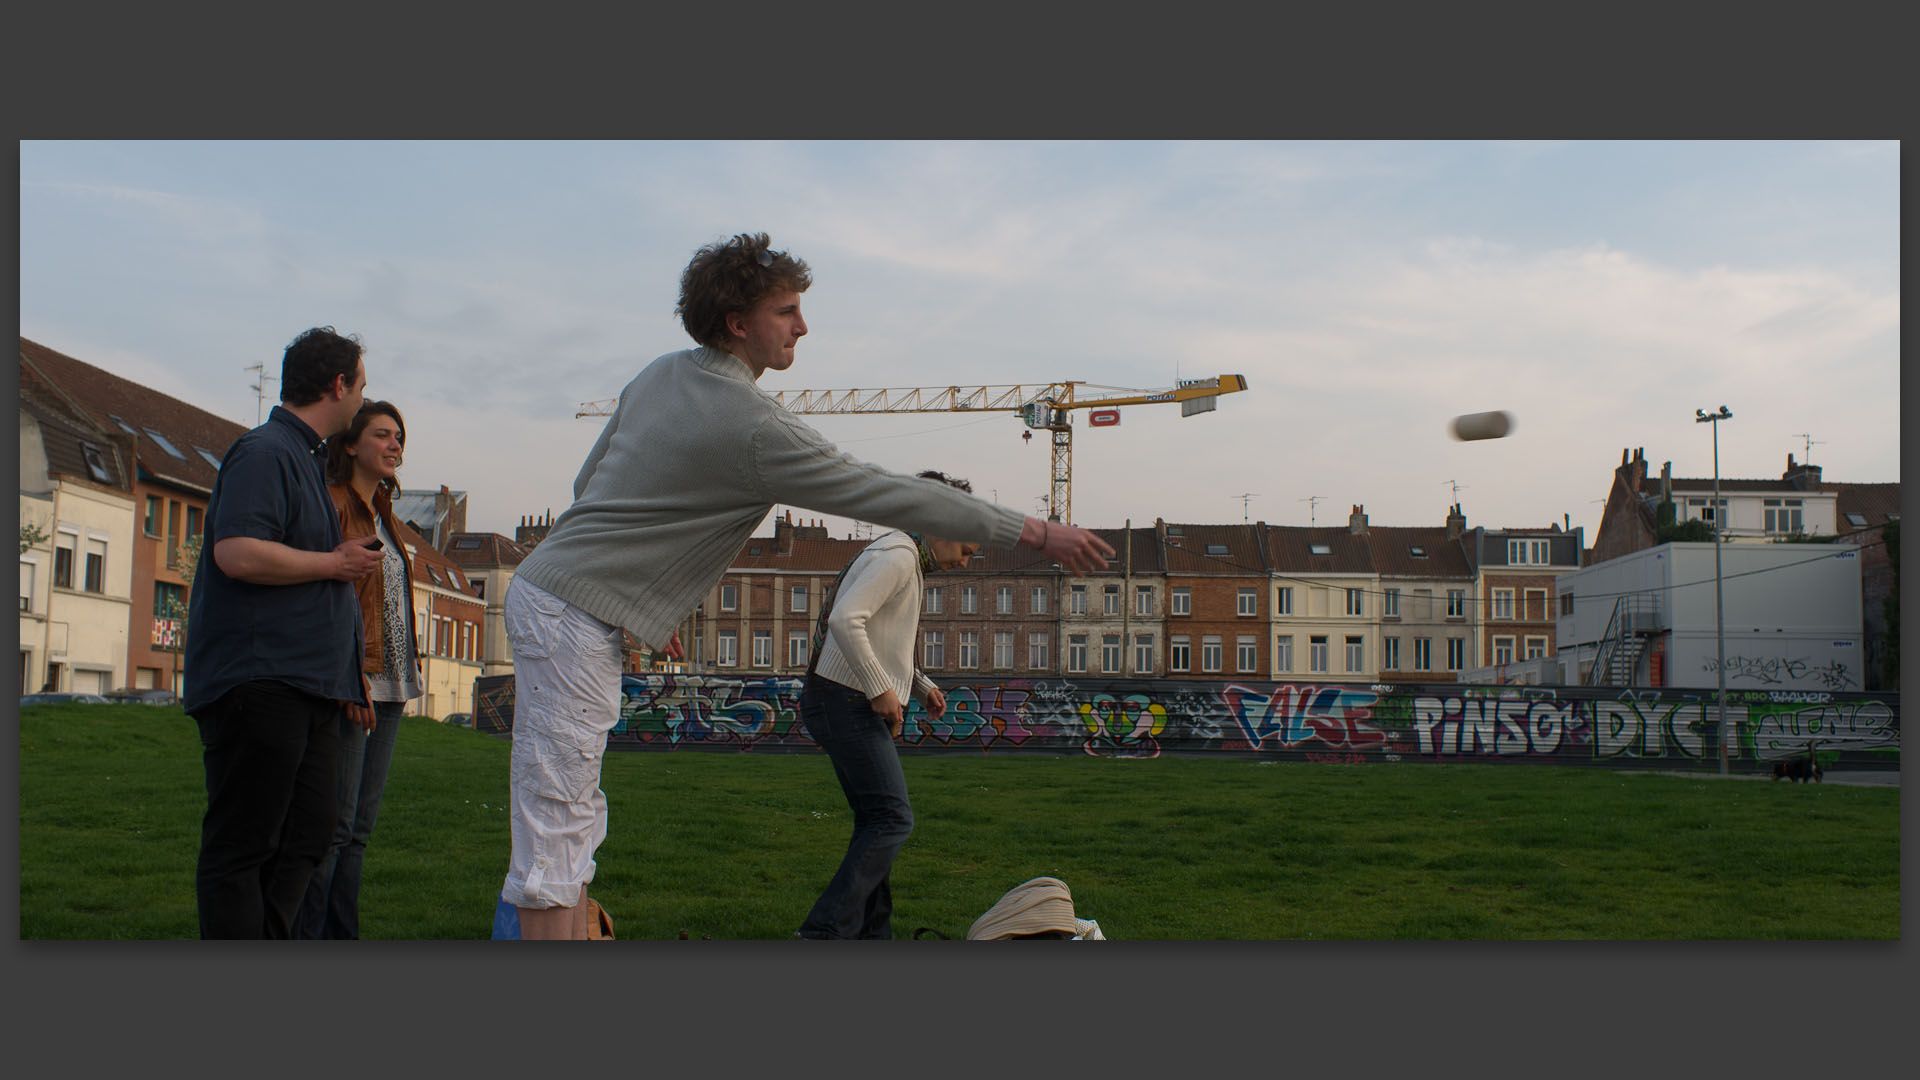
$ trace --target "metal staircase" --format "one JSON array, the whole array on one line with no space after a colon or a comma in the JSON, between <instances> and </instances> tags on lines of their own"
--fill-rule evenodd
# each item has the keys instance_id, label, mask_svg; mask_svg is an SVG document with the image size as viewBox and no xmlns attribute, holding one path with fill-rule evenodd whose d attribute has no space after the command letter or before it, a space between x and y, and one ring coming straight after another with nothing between
<instances>
[{"instance_id":1,"label":"metal staircase","mask_svg":"<svg viewBox=\"0 0 1920 1080\"><path fill-rule=\"evenodd\" d=\"M1658 593L1640 595L1629 594L1618 599L1608 625L1599 642L1594 661L1587 674L1586 684L1604 686L1632 686L1649 638L1663 629Z\"/></svg>"}]
</instances>

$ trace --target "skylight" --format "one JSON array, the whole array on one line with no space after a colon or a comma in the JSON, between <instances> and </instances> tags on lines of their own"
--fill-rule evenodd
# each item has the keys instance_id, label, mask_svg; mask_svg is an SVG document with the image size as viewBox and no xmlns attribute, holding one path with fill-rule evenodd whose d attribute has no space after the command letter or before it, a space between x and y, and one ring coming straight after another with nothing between
<instances>
[{"instance_id":1,"label":"skylight","mask_svg":"<svg viewBox=\"0 0 1920 1080\"><path fill-rule=\"evenodd\" d=\"M1228 554L1228 549L1226 545L1215 543L1210 543L1206 545L1206 554L1211 555L1223 556Z\"/></svg>"},{"instance_id":2,"label":"skylight","mask_svg":"<svg viewBox=\"0 0 1920 1080\"><path fill-rule=\"evenodd\" d=\"M1310 553L1314 555L1331 555L1331 546L1323 543L1314 543L1310 545Z\"/></svg>"},{"instance_id":3,"label":"skylight","mask_svg":"<svg viewBox=\"0 0 1920 1080\"><path fill-rule=\"evenodd\" d=\"M112 483L113 479L111 472L107 469L102 452L99 448L92 445L82 443L83 456L89 473L94 480L104 483Z\"/></svg>"},{"instance_id":4,"label":"skylight","mask_svg":"<svg viewBox=\"0 0 1920 1080\"><path fill-rule=\"evenodd\" d=\"M210 451L204 448L196 446L194 448L199 455L217 470L220 466L221 462L221 458Z\"/></svg>"},{"instance_id":5,"label":"skylight","mask_svg":"<svg viewBox=\"0 0 1920 1080\"><path fill-rule=\"evenodd\" d=\"M1417 558L1424 558L1428 557L1426 551L1422 545L1411 545L1409 548L1410 556Z\"/></svg>"},{"instance_id":6,"label":"skylight","mask_svg":"<svg viewBox=\"0 0 1920 1080\"><path fill-rule=\"evenodd\" d=\"M1845 516L1848 522L1855 527L1864 527L1867 523L1865 516L1857 513L1847 513Z\"/></svg>"},{"instance_id":7,"label":"skylight","mask_svg":"<svg viewBox=\"0 0 1920 1080\"><path fill-rule=\"evenodd\" d=\"M109 418L129 434L138 436L139 432L124 420L116 415L109 414Z\"/></svg>"},{"instance_id":8,"label":"skylight","mask_svg":"<svg viewBox=\"0 0 1920 1080\"><path fill-rule=\"evenodd\" d=\"M170 442L165 436L151 428L145 428L145 434L164 450L171 455L182 460L186 460L185 455Z\"/></svg>"}]
</instances>

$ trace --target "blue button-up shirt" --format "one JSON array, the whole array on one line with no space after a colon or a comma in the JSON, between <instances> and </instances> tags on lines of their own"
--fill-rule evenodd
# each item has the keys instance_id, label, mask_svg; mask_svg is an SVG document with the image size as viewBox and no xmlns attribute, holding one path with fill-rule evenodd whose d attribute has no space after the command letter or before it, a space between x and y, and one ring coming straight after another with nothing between
<instances>
[{"instance_id":1,"label":"blue button-up shirt","mask_svg":"<svg viewBox=\"0 0 1920 1080\"><path fill-rule=\"evenodd\" d=\"M362 702L361 672L364 628L352 583L327 579L288 585L252 584L224 574L213 557L214 546L223 538L250 537L309 551L331 551L343 541L337 516L324 479L326 444L309 425L278 405L264 424L237 439L224 457L208 503L202 549L190 592L184 660L186 712L192 713L245 682L270 678L325 699Z\"/></svg>"}]
</instances>

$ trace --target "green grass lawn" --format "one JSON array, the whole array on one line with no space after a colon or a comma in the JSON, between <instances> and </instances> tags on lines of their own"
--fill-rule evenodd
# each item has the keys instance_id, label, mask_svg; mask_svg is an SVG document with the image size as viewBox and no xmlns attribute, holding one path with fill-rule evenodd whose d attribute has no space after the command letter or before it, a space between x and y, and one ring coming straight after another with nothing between
<instances>
[{"instance_id":1,"label":"green grass lawn","mask_svg":"<svg viewBox=\"0 0 1920 1080\"><path fill-rule=\"evenodd\" d=\"M930 925L956 938L1009 887L1042 873L1067 881L1082 917L1096 919L1109 939L1897 939L1899 935L1899 789L1648 775L1552 766L1276 763L1231 756L1115 761L1084 756L905 756L918 825L894 869L895 934ZM612 822L591 893L611 912L620 939L787 939L837 865L851 819L824 755L685 752L613 752L604 771ZM196 937L193 873L205 796L197 730L177 708L70 705L26 708L21 717L21 939L160 939ZM403 724L379 825L368 852L362 898L362 936L380 939L486 939L508 854L506 741L409 717Z\"/></svg>"}]
</instances>

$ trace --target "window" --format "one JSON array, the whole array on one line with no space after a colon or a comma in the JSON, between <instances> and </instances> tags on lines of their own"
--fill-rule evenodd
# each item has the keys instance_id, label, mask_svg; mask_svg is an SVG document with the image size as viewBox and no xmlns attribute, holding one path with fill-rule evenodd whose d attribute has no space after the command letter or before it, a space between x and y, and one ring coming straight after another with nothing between
<instances>
[{"instance_id":1,"label":"window","mask_svg":"<svg viewBox=\"0 0 1920 1080\"><path fill-rule=\"evenodd\" d=\"M1087 634L1071 634L1069 638L1069 644L1067 658L1067 671L1077 673L1087 671Z\"/></svg>"},{"instance_id":2,"label":"window","mask_svg":"<svg viewBox=\"0 0 1920 1080\"><path fill-rule=\"evenodd\" d=\"M738 632L733 630L723 630L718 633L716 656L716 666L729 667L737 666L738 660Z\"/></svg>"},{"instance_id":3,"label":"window","mask_svg":"<svg viewBox=\"0 0 1920 1080\"><path fill-rule=\"evenodd\" d=\"M1716 519L1714 500L1710 498L1687 498L1687 505L1690 516L1696 516L1701 520L1712 522ZM1723 498L1718 501L1718 507L1721 512L1720 517L1724 518L1727 501Z\"/></svg>"},{"instance_id":4,"label":"window","mask_svg":"<svg viewBox=\"0 0 1920 1080\"><path fill-rule=\"evenodd\" d=\"M1844 515L1847 522L1855 528L1860 528L1865 527L1868 523L1865 516L1858 513L1849 512Z\"/></svg>"},{"instance_id":5,"label":"window","mask_svg":"<svg viewBox=\"0 0 1920 1080\"><path fill-rule=\"evenodd\" d=\"M931 614L941 614L944 609L944 602L943 589L939 587L926 587L924 601L924 612Z\"/></svg>"},{"instance_id":6,"label":"window","mask_svg":"<svg viewBox=\"0 0 1920 1080\"><path fill-rule=\"evenodd\" d=\"M1510 636L1497 636L1493 639L1493 661L1496 666L1503 666L1512 663L1514 658L1514 638Z\"/></svg>"},{"instance_id":7,"label":"window","mask_svg":"<svg viewBox=\"0 0 1920 1080\"><path fill-rule=\"evenodd\" d=\"M1501 620L1512 620L1514 616L1514 593L1512 589L1493 589L1493 618Z\"/></svg>"},{"instance_id":8,"label":"window","mask_svg":"<svg viewBox=\"0 0 1920 1080\"><path fill-rule=\"evenodd\" d=\"M114 479L112 472L106 466L104 452L98 447L83 443L82 448L83 457L90 477L99 483L112 484Z\"/></svg>"},{"instance_id":9,"label":"window","mask_svg":"<svg viewBox=\"0 0 1920 1080\"><path fill-rule=\"evenodd\" d=\"M1035 587L1031 590L1030 601L1030 614L1045 614L1047 610L1047 590L1043 587Z\"/></svg>"},{"instance_id":10,"label":"window","mask_svg":"<svg viewBox=\"0 0 1920 1080\"><path fill-rule=\"evenodd\" d=\"M1289 635L1279 635L1275 637L1274 667L1277 672L1291 672L1293 668L1293 637Z\"/></svg>"},{"instance_id":11,"label":"window","mask_svg":"<svg viewBox=\"0 0 1920 1080\"><path fill-rule=\"evenodd\" d=\"M1346 615L1351 616L1358 616L1363 614L1363 590L1358 588L1349 588L1345 590L1346 596Z\"/></svg>"},{"instance_id":12,"label":"window","mask_svg":"<svg viewBox=\"0 0 1920 1080\"><path fill-rule=\"evenodd\" d=\"M790 599L789 608L790 612L799 613L808 611L809 593L808 586L803 584L790 586Z\"/></svg>"},{"instance_id":13,"label":"window","mask_svg":"<svg viewBox=\"0 0 1920 1080\"><path fill-rule=\"evenodd\" d=\"M181 503L169 501L167 517L167 567L178 568L180 559L179 547L181 543L180 531Z\"/></svg>"},{"instance_id":14,"label":"window","mask_svg":"<svg viewBox=\"0 0 1920 1080\"><path fill-rule=\"evenodd\" d=\"M979 665L979 633L975 631L961 631L959 635L958 667L962 669L977 669Z\"/></svg>"},{"instance_id":15,"label":"window","mask_svg":"<svg viewBox=\"0 0 1920 1080\"><path fill-rule=\"evenodd\" d=\"M1101 671L1106 674L1118 674L1121 670L1122 648L1121 636L1117 634L1108 634L1102 636Z\"/></svg>"},{"instance_id":16,"label":"window","mask_svg":"<svg viewBox=\"0 0 1920 1080\"><path fill-rule=\"evenodd\" d=\"M1174 615L1191 615L1191 590L1187 587L1176 587L1171 590L1171 600L1170 613Z\"/></svg>"},{"instance_id":17,"label":"window","mask_svg":"<svg viewBox=\"0 0 1920 1080\"><path fill-rule=\"evenodd\" d=\"M1525 647L1524 658L1528 660L1543 659L1547 654L1547 638L1543 635L1530 635L1525 638Z\"/></svg>"},{"instance_id":18,"label":"window","mask_svg":"<svg viewBox=\"0 0 1920 1080\"><path fill-rule=\"evenodd\" d=\"M165 436L151 428L144 428L145 433L153 442L170 455L181 460L186 460L185 455L170 442Z\"/></svg>"},{"instance_id":19,"label":"window","mask_svg":"<svg viewBox=\"0 0 1920 1080\"><path fill-rule=\"evenodd\" d=\"M1571 616L1574 612L1574 593L1570 591L1560 594L1560 614L1564 616Z\"/></svg>"},{"instance_id":20,"label":"window","mask_svg":"<svg viewBox=\"0 0 1920 1080\"><path fill-rule=\"evenodd\" d=\"M20 611L25 612L32 612L37 570L37 564L23 556L20 563ZM156 605L156 615L163 610ZM23 683L22 685L31 688L29 684Z\"/></svg>"},{"instance_id":21,"label":"window","mask_svg":"<svg viewBox=\"0 0 1920 1080\"><path fill-rule=\"evenodd\" d=\"M1257 643L1255 637L1247 635L1236 636L1236 671L1243 673L1254 673L1257 669Z\"/></svg>"},{"instance_id":22,"label":"window","mask_svg":"<svg viewBox=\"0 0 1920 1080\"><path fill-rule=\"evenodd\" d=\"M1012 614L1013 606L1013 589L1009 586L1000 586L996 591L996 613L1003 615Z\"/></svg>"},{"instance_id":23,"label":"window","mask_svg":"<svg viewBox=\"0 0 1920 1080\"><path fill-rule=\"evenodd\" d=\"M1327 635L1311 635L1309 641L1310 645L1309 654L1309 670L1313 673L1326 673L1329 669L1329 641Z\"/></svg>"},{"instance_id":24,"label":"window","mask_svg":"<svg viewBox=\"0 0 1920 1080\"><path fill-rule=\"evenodd\" d=\"M210 466L217 470L221 467L221 457L202 447L195 446L194 449Z\"/></svg>"},{"instance_id":25,"label":"window","mask_svg":"<svg viewBox=\"0 0 1920 1080\"><path fill-rule=\"evenodd\" d=\"M1143 616L1152 614L1152 599L1153 591L1151 586L1136 586L1134 614Z\"/></svg>"},{"instance_id":26,"label":"window","mask_svg":"<svg viewBox=\"0 0 1920 1080\"><path fill-rule=\"evenodd\" d=\"M752 666L759 668L771 667L773 650L772 643L772 634L770 630L753 630L752 635Z\"/></svg>"},{"instance_id":27,"label":"window","mask_svg":"<svg viewBox=\"0 0 1920 1080\"><path fill-rule=\"evenodd\" d=\"M1382 670L1400 670L1400 640L1398 636L1387 636L1382 639L1382 653L1381 664Z\"/></svg>"},{"instance_id":28,"label":"window","mask_svg":"<svg viewBox=\"0 0 1920 1080\"><path fill-rule=\"evenodd\" d=\"M1431 638L1425 637L1417 637L1413 639L1414 650L1414 671L1432 671Z\"/></svg>"},{"instance_id":29,"label":"window","mask_svg":"<svg viewBox=\"0 0 1920 1080\"><path fill-rule=\"evenodd\" d=\"M1310 543L1309 549L1311 555L1324 556L1328 556L1332 554L1330 545L1323 543Z\"/></svg>"},{"instance_id":30,"label":"window","mask_svg":"<svg viewBox=\"0 0 1920 1080\"><path fill-rule=\"evenodd\" d=\"M970 585L961 587L960 602L960 613L964 615L978 614L978 602L977 587Z\"/></svg>"},{"instance_id":31,"label":"window","mask_svg":"<svg viewBox=\"0 0 1920 1080\"><path fill-rule=\"evenodd\" d=\"M1347 673L1356 673L1362 671L1364 666L1364 657L1363 638L1349 635L1344 639L1346 668Z\"/></svg>"},{"instance_id":32,"label":"window","mask_svg":"<svg viewBox=\"0 0 1920 1080\"><path fill-rule=\"evenodd\" d=\"M1293 611L1292 599L1293 589L1289 586L1283 586L1276 589L1276 603L1275 610L1277 615L1291 615Z\"/></svg>"},{"instance_id":33,"label":"window","mask_svg":"<svg viewBox=\"0 0 1920 1080\"><path fill-rule=\"evenodd\" d=\"M1121 589L1119 585L1108 585L1103 587L1103 598L1102 611L1103 615L1117 615L1121 613Z\"/></svg>"},{"instance_id":34,"label":"window","mask_svg":"<svg viewBox=\"0 0 1920 1080\"><path fill-rule=\"evenodd\" d=\"M1047 670L1049 666L1049 647L1048 634L1044 632L1029 632L1029 649L1028 666L1030 670Z\"/></svg>"},{"instance_id":35,"label":"window","mask_svg":"<svg viewBox=\"0 0 1920 1080\"><path fill-rule=\"evenodd\" d=\"M1550 562L1549 553L1549 541L1542 539L1509 539L1508 564L1546 564Z\"/></svg>"},{"instance_id":36,"label":"window","mask_svg":"<svg viewBox=\"0 0 1920 1080\"><path fill-rule=\"evenodd\" d=\"M1241 588L1236 590L1236 614L1241 617L1252 616L1257 613L1257 603L1256 590L1252 588Z\"/></svg>"},{"instance_id":37,"label":"window","mask_svg":"<svg viewBox=\"0 0 1920 1080\"><path fill-rule=\"evenodd\" d=\"M1068 613L1075 615L1086 615L1086 585L1071 585L1069 593L1069 606Z\"/></svg>"},{"instance_id":38,"label":"window","mask_svg":"<svg viewBox=\"0 0 1920 1080\"><path fill-rule=\"evenodd\" d=\"M1134 669L1136 675L1150 675L1153 670L1153 636L1149 634L1136 634L1134 642L1135 652Z\"/></svg>"},{"instance_id":39,"label":"window","mask_svg":"<svg viewBox=\"0 0 1920 1080\"><path fill-rule=\"evenodd\" d=\"M54 567L53 586L72 589L78 537L75 533L60 531L56 533L54 545Z\"/></svg>"},{"instance_id":40,"label":"window","mask_svg":"<svg viewBox=\"0 0 1920 1080\"><path fill-rule=\"evenodd\" d=\"M1203 672L1218 672L1222 670L1223 650L1221 637L1216 635L1204 635L1202 643L1202 654L1201 663Z\"/></svg>"},{"instance_id":41,"label":"window","mask_svg":"<svg viewBox=\"0 0 1920 1080\"><path fill-rule=\"evenodd\" d=\"M739 604L739 587L735 584L724 584L720 585L720 595L719 606L721 611L729 612L738 610Z\"/></svg>"},{"instance_id":42,"label":"window","mask_svg":"<svg viewBox=\"0 0 1920 1080\"><path fill-rule=\"evenodd\" d=\"M944 655L944 632L931 630L923 632L923 668L939 668L945 666Z\"/></svg>"},{"instance_id":43,"label":"window","mask_svg":"<svg viewBox=\"0 0 1920 1080\"><path fill-rule=\"evenodd\" d=\"M1410 557L1423 559L1429 557L1423 545L1411 545L1409 548Z\"/></svg>"},{"instance_id":44,"label":"window","mask_svg":"<svg viewBox=\"0 0 1920 1080\"><path fill-rule=\"evenodd\" d=\"M1449 637L1446 642L1447 648L1447 671L1461 671L1465 665L1464 639L1459 637Z\"/></svg>"},{"instance_id":45,"label":"window","mask_svg":"<svg viewBox=\"0 0 1920 1080\"><path fill-rule=\"evenodd\" d=\"M1769 533L1790 534L1803 532L1803 499L1764 499L1763 504L1765 531Z\"/></svg>"},{"instance_id":46,"label":"window","mask_svg":"<svg viewBox=\"0 0 1920 1080\"><path fill-rule=\"evenodd\" d=\"M994 668L1002 670L1009 670L1013 668L1014 646L1014 633L1010 631L996 631L994 639L994 655L993 664Z\"/></svg>"},{"instance_id":47,"label":"window","mask_svg":"<svg viewBox=\"0 0 1920 1080\"><path fill-rule=\"evenodd\" d=\"M789 631L787 665L792 668L805 668L810 662L810 637L807 631Z\"/></svg>"},{"instance_id":48,"label":"window","mask_svg":"<svg viewBox=\"0 0 1920 1080\"><path fill-rule=\"evenodd\" d=\"M1185 635L1175 635L1170 638L1169 659L1168 668L1170 672L1184 672L1190 670L1190 638Z\"/></svg>"},{"instance_id":49,"label":"window","mask_svg":"<svg viewBox=\"0 0 1920 1080\"><path fill-rule=\"evenodd\" d=\"M1396 588L1390 588L1385 590L1382 603L1382 617L1399 617L1399 606L1400 590Z\"/></svg>"},{"instance_id":50,"label":"window","mask_svg":"<svg viewBox=\"0 0 1920 1080\"><path fill-rule=\"evenodd\" d=\"M1226 545L1217 543L1207 543L1205 546L1205 554L1212 556L1224 556L1229 553Z\"/></svg>"},{"instance_id":51,"label":"window","mask_svg":"<svg viewBox=\"0 0 1920 1080\"><path fill-rule=\"evenodd\" d=\"M1547 593L1545 589L1539 589L1529 588L1524 591L1524 618L1535 621L1541 621L1547 619L1546 606Z\"/></svg>"},{"instance_id":52,"label":"window","mask_svg":"<svg viewBox=\"0 0 1920 1080\"><path fill-rule=\"evenodd\" d=\"M162 513L163 509L162 501L158 496L148 495L145 499L145 513L143 529L145 535L157 538L160 534Z\"/></svg>"},{"instance_id":53,"label":"window","mask_svg":"<svg viewBox=\"0 0 1920 1080\"><path fill-rule=\"evenodd\" d=\"M1465 618L1465 591L1460 589L1449 589L1447 593L1447 618Z\"/></svg>"},{"instance_id":54,"label":"window","mask_svg":"<svg viewBox=\"0 0 1920 1080\"><path fill-rule=\"evenodd\" d=\"M89 538L87 542L84 585L85 592L104 593L104 577L106 566L106 543L104 539Z\"/></svg>"}]
</instances>

